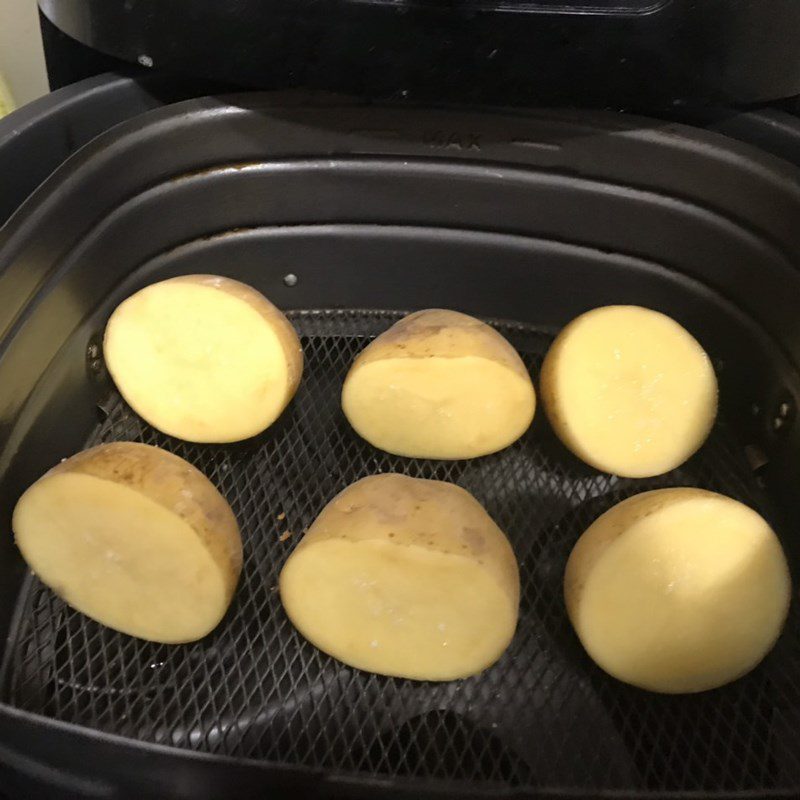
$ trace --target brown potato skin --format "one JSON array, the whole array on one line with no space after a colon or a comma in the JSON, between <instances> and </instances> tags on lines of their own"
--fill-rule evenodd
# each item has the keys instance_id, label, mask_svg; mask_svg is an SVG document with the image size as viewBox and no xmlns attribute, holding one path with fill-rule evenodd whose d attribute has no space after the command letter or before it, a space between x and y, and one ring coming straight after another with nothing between
<instances>
[{"instance_id":1,"label":"brown potato skin","mask_svg":"<svg viewBox=\"0 0 800 800\"><path fill-rule=\"evenodd\" d=\"M372 539L391 542L398 546L421 546L430 550L468 557L480 562L507 594L514 610L519 606L519 568L512 548L505 535L478 501L466 490L449 482L412 478L398 473L384 473L366 477L350 485L328 503L308 530L294 552L317 542L335 538L344 538L354 542ZM387 540L387 527L392 537Z\"/></svg>"},{"instance_id":2,"label":"brown potato skin","mask_svg":"<svg viewBox=\"0 0 800 800\"><path fill-rule=\"evenodd\" d=\"M117 442L97 446L78 453L52 468L40 480L62 473L74 473L87 475L128 487L147 497L183 519L190 525L218 563L225 566L229 601L232 596L241 573L243 556L241 539L237 521L229 505L216 488L200 471L183 459L169 452L153 446L131 442Z\"/></svg>"},{"instance_id":3,"label":"brown potato skin","mask_svg":"<svg viewBox=\"0 0 800 800\"><path fill-rule=\"evenodd\" d=\"M425 358L433 356L451 358L470 356L482 357L501 364L512 370L528 381L530 376L519 354L503 336L487 324L475 318L457 311L442 309L428 309L416 312L404 317L370 343L358 356L351 367L350 373L358 366L388 358Z\"/></svg>"}]
</instances>

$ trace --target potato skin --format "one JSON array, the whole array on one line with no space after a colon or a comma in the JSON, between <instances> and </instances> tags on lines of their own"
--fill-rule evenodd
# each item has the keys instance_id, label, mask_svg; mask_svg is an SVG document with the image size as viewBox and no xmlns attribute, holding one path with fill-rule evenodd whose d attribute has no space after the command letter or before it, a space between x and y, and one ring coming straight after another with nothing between
<instances>
[{"instance_id":1,"label":"potato skin","mask_svg":"<svg viewBox=\"0 0 800 800\"><path fill-rule=\"evenodd\" d=\"M341 538L356 542L371 539L385 540L400 546L418 546L442 553L471 557L479 562L505 592L515 610L519 607L519 570L513 550L505 535L475 498L466 490L447 482L412 478L398 473L385 473L366 477L350 485L327 504L297 546L295 552L326 539Z\"/></svg>"},{"instance_id":2,"label":"potato skin","mask_svg":"<svg viewBox=\"0 0 800 800\"><path fill-rule=\"evenodd\" d=\"M84 474L127 487L145 496L186 521L212 554L216 563L225 567L229 591L228 600L232 597L241 572L243 559L241 537L236 519L229 505L216 488L199 470L178 456L156 447L135 442L117 442L97 446L78 453L53 467L39 481L64 473Z\"/></svg>"},{"instance_id":3,"label":"potato skin","mask_svg":"<svg viewBox=\"0 0 800 800\"><path fill-rule=\"evenodd\" d=\"M401 319L371 342L359 355L353 363L350 372L362 365L388 358L424 358L434 356L449 358L468 356L482 357L506 366L530 382L530 377L520 356L507 340L489 325L475 318L457 311L442 309L428 309L415 312Z\"/></svg>"}]
</instances>

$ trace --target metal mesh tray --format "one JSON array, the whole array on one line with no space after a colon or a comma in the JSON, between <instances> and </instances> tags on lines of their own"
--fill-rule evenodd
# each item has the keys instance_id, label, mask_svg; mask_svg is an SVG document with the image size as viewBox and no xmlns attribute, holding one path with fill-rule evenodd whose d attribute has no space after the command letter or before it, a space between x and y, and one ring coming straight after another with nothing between
<instances>
[{"instance_id":1,"label":"metal mesh tray","mask_svg":"<svg viewBox=\"0 0 800 800\"><path fill-rule=\"evenodd\" d=\"M753 506L775 522L774 515L731 431L721 419L705 447L682 468L655 480L632 481L598 473L577 462L557 443L541 412L523 439L499 454L469 461L443 462L399 458L374 449L355 435L340 412L339 395L345 372L367 341L401 316L396 312L345 310L291 312L306 354L305 376L294 402L276 425L258 439L233 446L199 446L164 437L145 424L115 395L87 445L127 439L165 447L200 467L229 499L243 531L244 572L231 609L217 630L200 642L178 646L157 645L118 634L73 611L31 576L22 593L2 699L19 708L136 739L196 750L372 777L420 779L479 784L492 794L502 788L680 792L787 791L800 783L800 620L795 602L784 634L771 655L751 675L723 689L694 696L663 697L632 689L606 676L589 661L572 632L563 606L561 583L566 557L579 534L606 508L635 493L656 487L693 485L723 492ZM495 666L471 679L438 684L386 678L350 669L315 649L294 630L283 611L276 588L279 571L291 549L327 501L355 479L384 470L456 482L475 495L510 538L520 563L522 588L519 626L510 648ZM495 325L517 347L535 377L551 334L515 322Z\"/></svg>"}]
</instances>

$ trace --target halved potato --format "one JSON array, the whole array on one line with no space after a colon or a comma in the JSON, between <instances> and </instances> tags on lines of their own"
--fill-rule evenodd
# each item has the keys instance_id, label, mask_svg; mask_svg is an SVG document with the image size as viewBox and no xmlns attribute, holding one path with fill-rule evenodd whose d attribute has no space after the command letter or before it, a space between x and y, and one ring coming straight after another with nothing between
<instances>
[{"instance_id":1,"label":"halved potato","mask_svg":"<svg viewBox=\"0 0 800 800\"><path fill-rule=\"evenodd\" d=\"M140 638L165 643L187 642L203 637L219 623L230 603L242 567L242 545L236 520L226 501L206 477L183 459L157 448L133 442L101 445L71 457L49 471L23 494L14 510L12 526L19 549L33 572L71 606L109 627Z\"/></svg>"},{"instance_id":2,"label":"halved potato","mask_svg":"<svg viewBox=\"0 0 800 800\"><path fill-rule=\"evenodd\" d=\"M514 348L495 330L475 318L453 311L433 309L414 313L402 319L372 342L356 359L345 380L342 395L343 410L354 429L375 447L402 456L442 459L472 458L501 450L519 438L529 427L535 411L535 392L526 368Z\"/></svg>"},{"instance_id":3,"label":"halved potato","mask_svg":"<svg viewBox=\"0 0 800 800\"><path fill-rule=\"evenodd\" d=\"M540 389L545 410L557 435L574 454L595 468L625 477L640 478L663 474L681 465L702 445L712 428L717 410L718 387L713 367L702 347L685 329L665 314L635 306L608 306L591 311L575 319L559 334L546 357L541 374Z\"/></svg>"},{"instance_id":4,"label":"halved potato","mask_svg":"<svg viewBox=\"0 0 800 800\"><path fill-rule=\"evenodd\" d=\"M397 474L384 474L368 477L349 486L325 507L285 564L280 577L280 595L287 614L299 631L318 648L349 665L376 673L425 680L448 680L478 673L496 661L510 643L516 626L519 600L519 570L509 541L481 506L467 491L445 482L416 479Z\"/></svg>"},{"instance_id":5,"label":"halved potato","mask_svg":"<svg viewBox=\"0 0 800 800\"><path fill-rule=\"evenodd\" d=\"M566 566L565 597L569 616L584 647L602 669L626 683L661 693L691 693L719 687L751 671L775 644L787 616L791 591L789 570L779 540L764 519L753 510L730 498L704 490L683 488L650 491L625 500L600 517L578 540Z\"/></svg>"},{"instance_id":6,"label":"halved potato","mask_svg":"<svg viewBox=\"0 0 800 800\"><path fill-rule=\"evenodd\" d=\"M158 430L188 441L223 443L245 439L260 433L276 420L296 393L302 373L303 357L298 335L284 314L255 289L231 279L208 275L189 275L154 283L129 297L112 313L105 332L104 351L107 367L123 397L135 411Z\"/></svg>"}]
</instances>

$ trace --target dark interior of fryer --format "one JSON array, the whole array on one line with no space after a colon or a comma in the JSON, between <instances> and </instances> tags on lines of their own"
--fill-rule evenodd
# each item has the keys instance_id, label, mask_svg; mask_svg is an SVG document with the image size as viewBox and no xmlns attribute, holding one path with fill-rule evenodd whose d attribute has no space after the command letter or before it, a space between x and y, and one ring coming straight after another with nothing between
<instances>
[{"instance_id":1,"label":"dark interior of fryer","mask_svg":"<svg viewBox=\"0 0 800 800\"><path fill-rule=\"evenodd\" d=\"M0 346L0 424L5 442L0 504L7 517L22 488L59 459L90 443L129 439L164 446L198 465L226 495L238 516L245 543L245 576L226 620L210 637L191 645L167 648L116 634L73 612L25 572L9 535L2 538L0 615L6 644L0 698L12 708L152 743L334 773L453 782L481 781L493 787L647 791L784 791L800 786L800 620L796 600L778 647L752 675L720 690L686 698L650 695L614 682L590 663L572 634L561 599L561 577L570 546L592 519L626 496L654 487L694 485L719 491L753 505L775 525L797 575L800 453L795 410L800 387L800 278L797 273L799 188L769 161L705 135L583 118L522 116L495 123L467 115L421 112L413 119L378 110L271 109L236 101L196 101L123 125L49 181L6 236L7 269L0 286L14 302ZM713 358L721 386L721 418L705 448L683 467L661 478L637 482L601 474L575 461L553 437L540 411L529 433L505 452L472 461L442 463L394 457L371 448L349 429L338 405L341 381L356 352L406 310L443 305L491 319L520 351L534 378L553 333L579 312L606 303L637 303L668 312L695 334ZM276 574L301 532L332 495L364 474L390 470L454 481L472 492L508 534L521 564L522 600L519 631L496 667L466 682L427 684L367 675L338 664L300 639L283 614L275 589ZM212 272L247 281L288 311L303 340L308 367L298 395L278 424L255 440L232 446L199 446L168 439L142 423L117 397L104 373L99 343L110 309L135 289L169 275Z\"/></svg>"}]
</instances>

